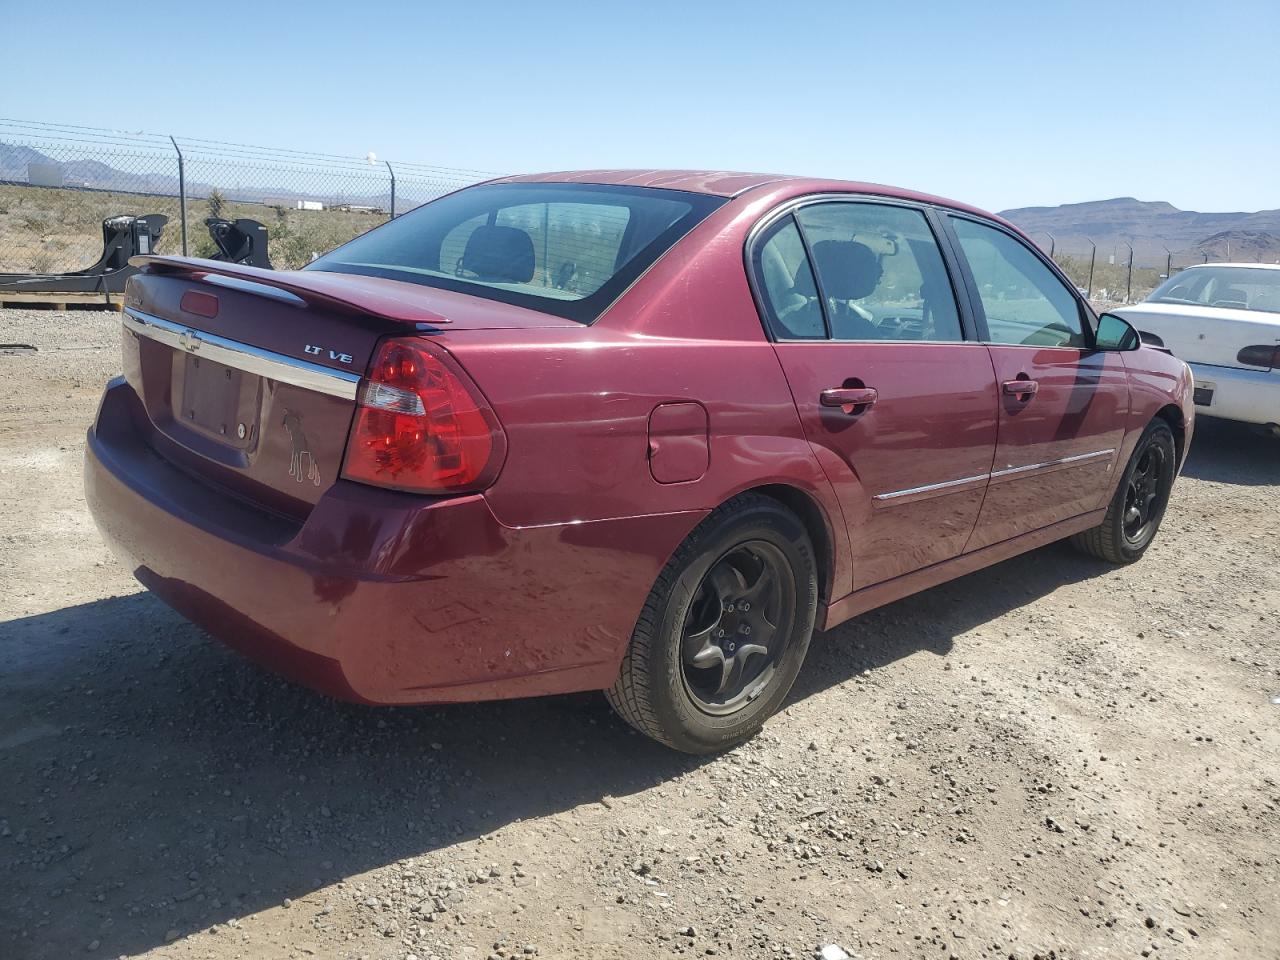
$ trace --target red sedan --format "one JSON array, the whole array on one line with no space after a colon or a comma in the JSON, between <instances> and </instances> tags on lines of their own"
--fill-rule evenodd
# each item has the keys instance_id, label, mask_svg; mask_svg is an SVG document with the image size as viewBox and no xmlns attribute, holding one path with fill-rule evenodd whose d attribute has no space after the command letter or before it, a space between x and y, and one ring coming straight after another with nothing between
<instances>
[{"instance_id":1,"label":"red sedan","mask_svg":"<svg viewBox=\"0 0 1280 960\"><path fill-rule=\"evenodd\" d=\"M1184 363L1141 342L1124 320L1094 314L1059 270L1007 222L952 201L877 185L727 173L610 171L505 178L456 192L383 225L293 273L153 256L129 285L123 322L124 375L109 384L87 442L86 495L103 534L144 585L214 635L268 666L335 696L376 704L436 703L601 689L634 727L678 749L704 753L743 741L778 707L799 671L812 634L864 611L1062 537L1113 563L1138 560L1154 537L1193 431L1192 381Z\"/></svg>"}]
</instances>

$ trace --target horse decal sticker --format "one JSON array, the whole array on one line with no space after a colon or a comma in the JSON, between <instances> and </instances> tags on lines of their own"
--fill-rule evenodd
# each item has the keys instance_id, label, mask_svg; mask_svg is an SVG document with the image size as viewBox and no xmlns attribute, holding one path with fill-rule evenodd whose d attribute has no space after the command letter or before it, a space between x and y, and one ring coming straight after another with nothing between
<instances>
[{"instance_id":1,"label":"horse decal sticker","mask_svg":"<svg viewBox=\"0 0 1280 960\"><path fill-rule=\"evenodd\" d=\"M295 412L286 410L281 424L289 435L292 449L289 473L299 484L309 481L317 487L321 483L319 466L310 450L305 433L302 428L301 417Z\"/></svg>"}]
</instances>

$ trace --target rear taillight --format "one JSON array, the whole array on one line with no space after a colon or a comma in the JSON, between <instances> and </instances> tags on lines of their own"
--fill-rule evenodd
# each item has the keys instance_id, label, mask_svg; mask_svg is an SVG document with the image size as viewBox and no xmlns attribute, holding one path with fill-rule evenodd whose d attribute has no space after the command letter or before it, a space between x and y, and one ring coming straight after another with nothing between
<instances>
[{"instance_id":1,"label":"rear taillight","mask_svg":"<svg viewBox=\"0 0 1280 960\"><path fill-rule=\"evenodd\" d=\"M1243 364L1273 368L1280 367L1280 344L1273 344L1269 345L1256 345L1248 346L1240 350L1237 356L1237 361Z\"/></svg>"},{"instance_id":2,"label":"rear taillight","mask_svg":"<svg viewBox=\"0 0 1280 960\"><path fill-rule=\"evenodd\" d=\"M494 413L470 379L445 352L414 339L390 339L382 342L357 397L358 407L349 438L342 473L348 479L390 488L425 493L453 493L481 489L493 482L505 454L505 437Z\"/></svg>"}]
</instances>

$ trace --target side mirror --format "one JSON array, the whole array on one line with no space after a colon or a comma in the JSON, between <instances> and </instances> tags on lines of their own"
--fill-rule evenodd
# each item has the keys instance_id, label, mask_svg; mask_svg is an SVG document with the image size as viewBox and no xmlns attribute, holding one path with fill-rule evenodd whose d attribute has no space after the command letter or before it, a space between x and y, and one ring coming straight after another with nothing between
<instances>
[{"instance_id":1,"label":"side mirror","mask_svg":"<svg viewBox=\"0 0 1280 960\"><path fill-rule=\"evenodd\" d=\"M1096 337L1096 349L1104 351L1126 352L1139 349L1142 342L1138 332L1129 322L1117 315L1110 313L1103 313L1100 317Z\"/></svg>"}]
</instances>

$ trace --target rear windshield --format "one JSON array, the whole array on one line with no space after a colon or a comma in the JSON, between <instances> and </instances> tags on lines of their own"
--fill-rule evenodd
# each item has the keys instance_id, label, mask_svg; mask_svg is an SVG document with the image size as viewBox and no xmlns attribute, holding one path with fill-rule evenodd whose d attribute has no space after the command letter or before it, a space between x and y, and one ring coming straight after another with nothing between
<instances>
[{"instance_id":1,"label":"rear windshield","mask_svg":"<svg viewBox=\"0 0 1280 960\"><path fill-rule=\"evenodd\" d=\"M1149 295L1146 302L1176 304L1187 304L1275 312L1280 312L1280 270L1234 266L1209 266L1191 268L1170 277Z\"/></svg>"},{"instance_id":2,"label":"rear windshield","mask_svg":"<svg viewBox=\"0 0 1280 960\"><path fill-rule=\"evenodd\" d=\"M722 198L662 189L567 183L516 183L484 185L468 188L425 205L355 239L311 263L304 269L382 277L437 287L527 307L589 324L637 277L697 223L723 202Z\"/></svg>"}]
</instances>

